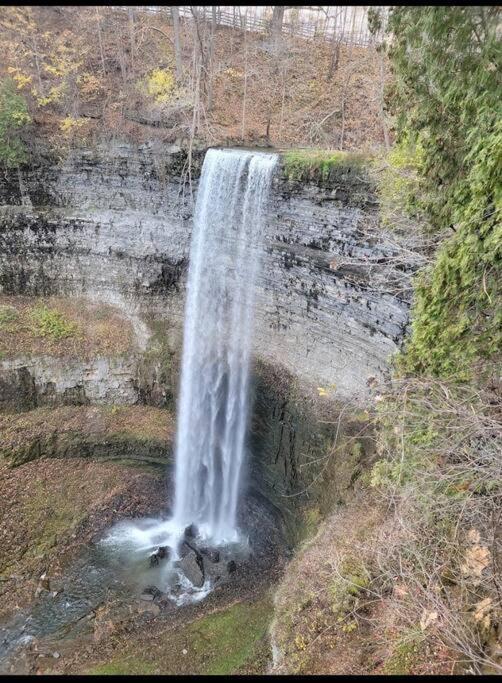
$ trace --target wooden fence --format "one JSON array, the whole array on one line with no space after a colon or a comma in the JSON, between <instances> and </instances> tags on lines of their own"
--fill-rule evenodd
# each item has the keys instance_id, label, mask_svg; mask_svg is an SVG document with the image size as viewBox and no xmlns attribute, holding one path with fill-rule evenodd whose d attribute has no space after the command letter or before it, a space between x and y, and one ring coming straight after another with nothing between
<instances>
[{"instance_id":1,"label":"wooden fence","mask_svg":"<svg viewBox=\"0 0 502 683\"><path fill-rule=\"evenodd\" d=\"M335 41L343 44L367 47L376 43L380 42L382 35L372 36L369 31L367 19L368 7L343 6L337 7L328 6L324 12L312 8L311 12L317 15L315 20L302 21L298 19L283 22L282 31L284 35L296 36L307 39L323 39L330 42ZM271 26L271 19L258 15L257 11L263 12L268 8L271 14L272 7L219 6L214 8L216 21L218 25L231 27L242 30L260 33L269 33ZM212 21L213 13L213 7L207 6L196 6L199 18L208 21ZM150 13L169 12L169 6L164 7L156 6L139 6L134 8L135 11L145 11ZM193 20L192 6L178 6L180 17ZM385 17L388 12L388 7L381 6ZM360 10L359 22L356 19L356 10ZM123 6L118 8L126 11L132 9Z\"/></svg>"}]
</instances>

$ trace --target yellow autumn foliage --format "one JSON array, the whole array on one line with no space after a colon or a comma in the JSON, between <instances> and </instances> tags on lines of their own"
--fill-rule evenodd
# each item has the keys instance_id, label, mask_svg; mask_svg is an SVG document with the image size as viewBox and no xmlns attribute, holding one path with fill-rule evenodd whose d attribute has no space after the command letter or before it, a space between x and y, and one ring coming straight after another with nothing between
<instances>
[{"instance_id":1,"label":"yellow autumn foliage","mask_svg":"<svg viewBox=\"0 0 502 683\"><path fill-rule=\"evenodd\" d=\"M153 97L158 104L165 103L172 97L175 86L175 80L171 71L167 69L161 69L159 68L152 71L147 78L146 84L148 94Z\"/></svg>"},{"instance_id":2,"label":"yellow autumn foliage","mask_svg":"<svg viewBox=\"0 0 502 683\"><path fill-rule=\"evenodd\" d=\"M85 126L87 122L83 119L79 118L75 118L71 116L67 116L60 122L59 127L61 131L64 135L70 135L81 130Z\"/></svg>"},{"instance_id":3,"label":"yellow autumn foliage","mask_svg":"<svg viewBox=\"0 0 502 683\"><path fill-rule=\"evenodd\" d=\"M19 90L32 83L32 77L21 72L18 68L12 67L8 67L7 71L11 76L14 81L15 81L17 89Z\"/></svg>"}]
</instances>

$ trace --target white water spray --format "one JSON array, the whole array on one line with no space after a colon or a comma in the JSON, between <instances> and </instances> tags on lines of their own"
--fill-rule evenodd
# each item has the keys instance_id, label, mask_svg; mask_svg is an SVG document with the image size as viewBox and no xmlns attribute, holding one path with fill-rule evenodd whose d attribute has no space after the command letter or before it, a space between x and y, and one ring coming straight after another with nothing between
<instances>
[{"instance_id":1,"label":"white water spray","mask_svg":"<svg viewBox=\"0 0 502 683\"><path fill-rule=\"evenodd\" d=\"M264 206L277 156L238 150L213 150L206 154L197 198L189 268L176 451L174 526L181 528L194 522L204 535L217 543L236 539L236 515L240 474L244 456L248 409L248 381L253 319L254 285L259 268Z\"/></svg>"}]
</instances>

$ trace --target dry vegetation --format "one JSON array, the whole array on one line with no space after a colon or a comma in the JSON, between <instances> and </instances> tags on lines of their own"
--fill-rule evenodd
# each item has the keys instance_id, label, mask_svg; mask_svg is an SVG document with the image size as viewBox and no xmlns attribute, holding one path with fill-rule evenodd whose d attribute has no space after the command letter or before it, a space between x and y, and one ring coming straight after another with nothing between
<instances>
[{"instance_id":1,"label":"dry vegetation","mask_svg":"<svg viewBox=\"0 0 502 683\"><path fill-rule=\"evenodd\" d=\"M91 446L102 446L100 450L105 458L107 449L111 458L128 441L135 442L138 448L141 442L157 444L161 450L168 451L174 435L174 418L167 410L146 406L61 406L56 408L40 408L26 412L11 414L0 414L0 431L2 435L2 442L0 446L0 456L12 465L36 458L78 455L79 449L84 456Z\"/></svg>"},{"instance_id":2,"label":"dry vegetation","mask_svg":"<svg viewBox=\"0 0 502 683\"><path fill-rule=\"evenodd\" d=\"M378 460L362 479L363 487L350 503L333 514L289 566L278 593L273 638L278 649L277 672L354 674L359 673L410 674L495 673L502 672L500 629L502 621L500 573L501 504L500 401L494 391L415 379L398 381L376 396L379 408L375 420Z\"/></svg>"},{"instance_id":3,"label":"dry vegetation","mask_svg":"<svg viewBox=\"0 0 502 683\"><path fill-rule=\"evenodd\" d=\"M245 31L180 17L180 65L176 64L173 22L168 9L155 15L133 8L127 12L110 7L63 7L4 7L0 14L2 69L0 76L14 77L18 90L27 98L30 114L39 131L58 148L112 135L143 141L158 137L166 141L196 139L211 144L228 142L265 143L287 147L303 145L354 150L382 148L385 138L382 96L387 67L384 57L373 48L339 45L337 67L331 74L334 45L323 40Z\"/></svg>"},{"instance_id":4,"label":"dry vegetation","mask_svg":"<svg viewBox=\"0 0 502 683\"><path fill-rule=\"evenodd\" d=\"M25 354L45 354L57 357L69 357L90 358L102 355L116 355L128 353L135 349L134 331L130 322L113 307L101 303L95 304L87 300L50 297L42 298L2 295L0 299L0 359Z\"/></svg>"},{"instance_id":5,"label":"dry vegetation","mask_svg":"<svg viewBox=\"0 0 502 683\"><path fill-rule=\"evenodd\" d=\"M400 615L392 595L382 595L379 586L377 558L380 551L381 535L388 527L390 519L385 505L363 489L346 507L341 508L327 519L290 565L276 597L275 618L272 635L280 655L275 662L274 673L317 674L334 673L340 675L373 674L449 674L455 661L452 652L439 641L418 629L410 628Z\"/></svg>"}]
</instances>

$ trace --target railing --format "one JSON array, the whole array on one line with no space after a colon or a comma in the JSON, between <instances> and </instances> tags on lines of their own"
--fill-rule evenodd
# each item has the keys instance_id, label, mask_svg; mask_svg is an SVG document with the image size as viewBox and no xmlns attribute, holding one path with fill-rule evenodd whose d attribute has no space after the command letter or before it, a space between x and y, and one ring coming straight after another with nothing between
<instances>
[{"instance_id":1,"label":"railing","mask_svg":"<svg viewBox=\"0 0 502 683\"><path fill-rule=\"evenodd\" d=\"M322 39L332 42L337 42L348 45L367 47L379 42L381 36L372 36L369 31L367 20L367 7L358 6L342 6L338 7L327 7L324 17L319 11L317 21L284 21L282 27L282 34L309 39ZM266 7L218 6L214 8L216 24L246 31L261 33L268 33L271 28L271 19L257 15L257 11L265 12ZM193 14L192 9L196 9L200 20L213 21L213 7L207 6L178 6L179 16L193 20ZM133 10L151 13L165 12L169 11L169 6L164 7L156 6L138 6ZM388 12L388 7L382 6L385 19ZM132 8L122 6L117 9L128 11ZM358 9L360 14L358 22L356 18ZM335 10L334 14L329 14L330 10ZM351 22L352 28L347 27ZM349 13L351 18L346 19ZM355 29L356 24L360 25Z\"/></svg>"}]
</instances>

